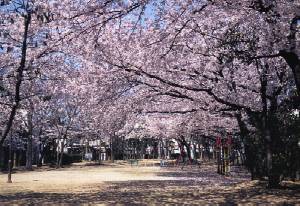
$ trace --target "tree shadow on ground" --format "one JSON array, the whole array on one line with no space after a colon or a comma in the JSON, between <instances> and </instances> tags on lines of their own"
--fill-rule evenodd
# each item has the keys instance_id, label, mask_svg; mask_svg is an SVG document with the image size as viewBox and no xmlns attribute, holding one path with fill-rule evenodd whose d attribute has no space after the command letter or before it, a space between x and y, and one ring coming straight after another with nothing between
<instances>
[{"instance_id":1,"label":"tree shadow on ground","mask_svg":"<svg viewBox=\"0 0 300 206\"><path fill-rule=\"evenodd\" d=\"M205 182L218 183L216 184L221 185L225 186L228 185L232 185L240 182L249 180L251 176L250 175L246 170L242 170L237 173L237 172L233 171L233 173L229 173L228 175L218 175L212 167L206 167L208 166L201 168L190 167L192 168L187 167L182 170L179 168L173 167L175 168L169 168L164 171L166 172L161 172L157 174L158 176L171 177L175 177L180 180L181 179L192 179L195 181L201 182Z\"/></svg>"},{"instance_id":2,"label":"tree shadow on ground","mask_svg":"<svg viewBox=\"0 0 300 206\"><path fill-rule=\"evenodd\" d=\"M0 196L0 201L1 205L22 204L31 204L38 205L42 203L45 204L53 204L57 205L62 204L99 204L104 203L108 205L113 205L117 204L126 205L165 205L169 204L188 205L211 204L231 205L244 204L261 204L266 205L270 204L293 205L300 202L299 191L293 190L270 190L268 191L261 188L253 187L255 188L242 189L235 191L211 187L211 184L198 184L193 181L169 180L165 181L133 181L112 183L104 190L94 188L94 191L89 193L73 194L45 193L17 193L12 195Z\"/></svg>"},{"instance_id":3,"label":"tree shadow on ground","mask_svg":"<svg viewBox=\"0 0 300 206\"><path fill-rule=\"evenodd\" d=\"M294 189L287 188L283 190L267 190L259 181L255 184L240 186L244 183L250 183L241 177L241 179L229 178L204 170L200 172L197 170L183 171L174 169L166 169L159 173L160 176L175 178L170 180L153 180L113 182L106 182L106 186L104 189L102 185L94 185L90 188L90 192L80 193L42 193L32 192L18 193L6 195L0 195L0 205L11 205L15 204L24 205L32 204L37 205L43 204L60 205L96 204L117 205L175 205L189 205L218 204L222 205L257 204L268 205L272 204L287 205L291 205L300 204L300 188Z\"/></svg>"}]
</instances>

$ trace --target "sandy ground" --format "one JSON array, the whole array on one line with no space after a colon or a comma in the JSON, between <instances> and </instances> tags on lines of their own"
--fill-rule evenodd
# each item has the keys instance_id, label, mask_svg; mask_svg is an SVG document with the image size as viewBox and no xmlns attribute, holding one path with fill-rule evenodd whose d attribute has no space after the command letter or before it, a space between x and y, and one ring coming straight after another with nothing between
<instances>
[{"instance_id":1,"label":"sandy ground","mask_svg":"<svg viewBox=\"0 0 300 206\"><path fill-rule=\"evenodd\" d=\"M215 173L215 166L211 165L204 165L200 168L187 166L182 170L177 167L162 168L153 166L144 167L146 166L132 167L127 165L113 164L115 165L97 166L88 166L78 165L66 168L56 170L51 168L45 168L38 170L29 172L21 171L13 174L13 184L6 183L7 175L0 173L0 205L67 205L166 205L185 205L216 204L231 205L258 204L267 205L271 204L284 205L300 205L300 189L293 184L293 187L277 190L266 190L264 183L249 180L249 175L238 168L233 169L232 175L228 177L221 176Z\"/></svg>"}]
</instances>

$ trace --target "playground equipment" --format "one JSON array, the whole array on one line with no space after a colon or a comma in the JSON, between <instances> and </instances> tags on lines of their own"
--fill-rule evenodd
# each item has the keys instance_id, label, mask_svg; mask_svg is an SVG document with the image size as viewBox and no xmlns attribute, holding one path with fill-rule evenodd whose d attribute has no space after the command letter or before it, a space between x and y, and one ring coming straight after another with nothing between
<instances>
[{"instance_id":1,"label":"playground equipment","mask_svg":"<svg viewBox=\"0 0 300 206\"><path fill-rule=\"evenodd\" d=\"M230 173L230 157L232 141L231 136L229 136L226 138L217 137L216 142L217 164L218 166L217 172L220 174L227 175Z\"/></svg>"}]
</instances>

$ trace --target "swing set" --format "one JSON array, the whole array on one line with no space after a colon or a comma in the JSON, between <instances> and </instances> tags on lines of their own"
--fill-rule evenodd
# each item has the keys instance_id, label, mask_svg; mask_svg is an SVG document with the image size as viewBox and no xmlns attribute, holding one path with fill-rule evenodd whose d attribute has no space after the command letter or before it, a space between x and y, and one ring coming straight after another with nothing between
<instances>
[{"instance_id":1,"label":"swing set","mask_svg":"<svg viewBox=\"0 0 300 206\"><path fill-rule=\"evenodd\" d=\"M230 172L230 156L231 152L232 140L231 136L229 136L226 138L217 137L216 141L216 145L217 163L217 172L220 174L224 175L228 175Z\"/></svg>"}]
</instances>

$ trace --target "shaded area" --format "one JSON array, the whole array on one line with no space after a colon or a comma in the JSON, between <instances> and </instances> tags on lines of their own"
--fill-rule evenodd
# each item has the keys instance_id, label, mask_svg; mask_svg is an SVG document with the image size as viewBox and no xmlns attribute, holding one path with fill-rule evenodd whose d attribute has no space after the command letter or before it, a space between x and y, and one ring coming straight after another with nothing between
<instances>
[{"instance_id":1,"label":"shaded area","mask_svg":"<svg viewBox=\"0 0 300 206\"><path fill-rule=\"evenodd\" d=\"M178 168L174 167L175 168L169 168L165 171L157 174L158 176L171 177L176 177L177 180L192 180L195 182L202 183L200 184L206 183L211 184L215 186L232 186L236 184L244 181L248 181L251 177L249 173L244 169L240 167L234 167L231 169L231 173L227 176L217 174L216 171L216 165L212 164L207 164L205 165L204 165L199 169L195 167L184 167L183 171Z\"/></svg>"},{"instance_id":2,"label":"shaded area","mask_svg":"<svg viewBox=\"0 0 300 206\"><path fill-rule=\"evenodd\" d=\"M105 191L101 191L101 189L94 188L90 193L74 194L42 193L20 193L4 196L0 196L1 205L18 203L19 204L38 204L42 203L57 204L84 204L82 203L97 204L104 203L108 205L122 204L127 205L145 205L154 204L158 205L173 204L187 205L212 204L217 204L231 205L251 203L260 204L269 204L273 203L289 205L300 204L300 190L271 190L267 191L258 185L245 189L246 188L236 189L216 188L212 185L208 183L204 183L190 180L186 181L180 180L171 180L169 181L131 181L111 183L109 187Z\"/></svg>"},{"instance_id":3,"label":"shaded area","mask_svg":"<svg viewBox=\"0 0 300 206\"><path fill-rule=\"evenodd\" d=\"M211 204L232 205L253 203L266 205L271 204L289 205L300 204L300 188L289 188L278 190L266 190L264 184L257 182L252 182L248 180L248 174L242 170L237 172L234 176L227 177L219 175L214 172L214 167L208 165L200 169L186 168L183 171L178 168L164 168L157 171L157 177L168 177L170 180L145 180L105 182L105 187L101 184L90 185L89 192L75 193L70 193L70 190L65 193L49 193L27 192L21 192L10 194L0 195L0 205L25 204L32 204L36 205L45 204L67 204L71 205L78 204L100 204L113 205L117 204L126 205L165 205L169 204L188 205ZM122 172L122 167L119 171Z\"/></svg>"}]
</instances>

